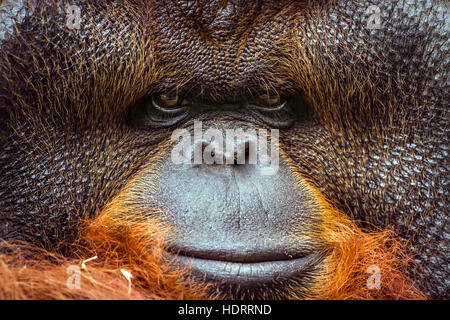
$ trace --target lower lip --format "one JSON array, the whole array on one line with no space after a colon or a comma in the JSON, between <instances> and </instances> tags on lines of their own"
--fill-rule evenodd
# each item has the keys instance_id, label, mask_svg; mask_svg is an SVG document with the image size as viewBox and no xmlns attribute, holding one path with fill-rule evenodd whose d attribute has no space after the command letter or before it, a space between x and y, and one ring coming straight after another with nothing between
<instances>
[{"instance_id":1,"label":"lower lip","mask_svg":"<svg viewBox=\"0 0 450 320\"><path fill-rule=\"evenodd\" d=\"M248 286L259 285L266 282L281 281L303 276L314 270L314 268L321 259L321 255L317 254L312 254L304 257L285 260L267 261L246 263L205 259L171 254L167 254L169 260L182 268L187 268L194 275L209 281L229 284L244 285Z\"/></svg>"}]
</instances>

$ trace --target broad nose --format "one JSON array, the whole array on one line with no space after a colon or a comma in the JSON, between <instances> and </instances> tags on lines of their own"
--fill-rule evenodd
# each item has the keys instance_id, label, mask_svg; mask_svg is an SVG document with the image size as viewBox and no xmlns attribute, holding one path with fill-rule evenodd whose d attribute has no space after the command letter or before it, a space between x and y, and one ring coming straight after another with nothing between
<instances>
[{"instance_id":1,"label":"broad nose","mask_svg":"<svg viewBox=\"0 0 450 320\"><path fill-rule=\"evenodd\" d=\"M192 151L193 152L192 157L194 161L194 164L219 165L223 164L226 165L244 165L257 164L258 154L257 138L250 136L239 138L229 138L208 140L206 139L199 139L194 141Z\"/></svg>"}]
</instances>

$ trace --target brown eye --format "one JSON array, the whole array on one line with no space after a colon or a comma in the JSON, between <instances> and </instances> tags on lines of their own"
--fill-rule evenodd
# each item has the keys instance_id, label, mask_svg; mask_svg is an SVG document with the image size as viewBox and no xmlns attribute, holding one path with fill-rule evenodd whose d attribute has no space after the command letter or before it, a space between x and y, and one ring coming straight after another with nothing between
<instances>
[{"instance_id":1,"label":"brown eye","mask_svg":"<svg viewBox=\"0 0 450 320\"><path fill-rule=\"evenodd\" d=\"M267 93L265 94L261 94L257 99L258 103L264 106L269 106L269 107L273 106L277 106L280 104L281 100L280 95L276 93Z\"/></svg>"},{"instance_id":2,"label":"brown eye","mask_svg":"<svg viewBox=\"0 0 450 320\"><path fill-rule=\"evenodd\" d=\"M297 123L306 123L313 119L314 113L314 109L311 103L307 103L307 99L300 96L287 94L283 93L279 94L275 92L266 92L253 99L249 102L246 105L247 110L262 121L271 126L279 128L285 128Z\"/></svg>"},{"instance_id":3,"label":"brown eye","mask_svg":"<svg viewBox=\"0 0 450 320\"><path fill-rule=\"evenodd\" d=\"M162 93L146 96L136 103L135 106L130 109L129 116L130 123L142 127L165 127L170 126L186 118L189 114L188 109L189 101L176 92L165 92Z\"/></svg>"},{"instance_id":4,"label":"brown eye","mask_svg":"<svg viewBox=\"0 0 450 320\"><path fill-rule=\"evenodd\" d=\"M182 103L183 99L179 96L177 92L168 92L166 93L162 93L157 96L158 103L163 107L170 108L178 107Z\"/></svg>"}]
</instances>

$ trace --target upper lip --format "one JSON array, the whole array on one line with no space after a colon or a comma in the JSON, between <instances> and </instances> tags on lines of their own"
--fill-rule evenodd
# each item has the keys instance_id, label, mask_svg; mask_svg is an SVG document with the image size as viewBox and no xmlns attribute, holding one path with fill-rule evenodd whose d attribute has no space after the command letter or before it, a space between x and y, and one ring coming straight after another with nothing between
<instances>
[{"instance_id":1,"label":"upper lip","mask_svg":"<svg viewBox=\"0 0 450 320\"><path fill-rule=\"evenodd\" d=\"M208 246L207 244L195 245L190 244L185 245L181 248L172 244L168 251L183 256L208 260L216 260L226 262L239 262L243 263L264 262L286 260L305 257L311 252L311 250L301 249L296 249L292 247L269 245L263 247L255 242L255 243L245 245L230 244L232 245L223 244L223 248L219 250Z\"/></svg>"}]
</instances>

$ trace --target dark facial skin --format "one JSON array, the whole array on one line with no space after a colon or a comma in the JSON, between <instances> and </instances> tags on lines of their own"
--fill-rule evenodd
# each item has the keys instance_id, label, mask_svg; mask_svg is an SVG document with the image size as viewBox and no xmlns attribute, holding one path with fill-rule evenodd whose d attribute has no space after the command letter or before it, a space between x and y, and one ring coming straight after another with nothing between
<instances>
[{"instance_id":1,"label":"dark facial skin","mask_svg":"<svg viewBox=\"0 0 450 320\"><path fill-rule=\"evenodd\" d=\"M313 193L298 181L298 173L333 204L367 231L391 228L402 242L406 242L421 270L410 270L419 287L430 297L448 298L448 175L448 22L443 18L449 7L446 2L416 1L411 5L398 1L376 1L382 12L382 29L369 30L365 11L374 2L352 1L314 2L313 6L301 1L237 1L235 5L212 1L185 2L139 1L94 1L72 1L83 9L80 30L69 30L56 2L30 11L20 2L4 1L0 6L0 51L0 239L24 240L70 256L79 218L95 217L130 179L141 177L132 190L144 217L154 210L175 229L169 240L171 254L180 252L179 263L191 263L195 273L217 282L224 292L239 297L266 297L258 291L261 286L295 284L307 290L309 278L316 271L328 249L308 236L319 226L320 214ZM261 176L258 164L228 164L174 165L170 157L173 146L170 137L174 129L193 130L194 121L202 121L203 133L208 129L279 129L281 148L280 167L275 176ZM280 101L268 107L275 108L287 102L281 113L265 112L267 94L279 95ZM160 102L164 110L156 112L152 99ZM174 103L167 96L188 101ZM193 147L202 141L192 140Z\"/></svg>"}]
</instances>

